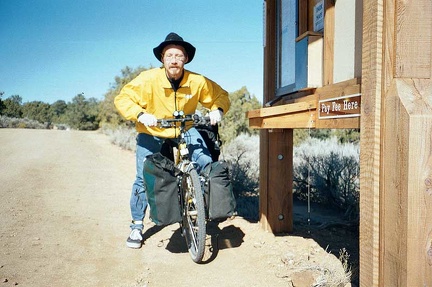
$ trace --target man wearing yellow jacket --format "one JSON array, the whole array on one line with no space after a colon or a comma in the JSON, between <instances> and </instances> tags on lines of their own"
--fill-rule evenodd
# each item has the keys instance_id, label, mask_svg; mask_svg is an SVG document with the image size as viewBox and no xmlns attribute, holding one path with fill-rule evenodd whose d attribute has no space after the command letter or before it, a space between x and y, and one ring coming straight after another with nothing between
<instances>
[{"instance_id":1,"label":"man wearing yellow jacket","mask_svg":"<svg viewBox=\"0 0 432 287\"><path fill-rule=\"evenodd\" d=\"M183 111L185 115L195 113L198 103L210 110L209 115L212 126L221 121L223 114L227 112L230 106L230 102L227 92L216 83L203 76L184 69L184 65L191 62L195 54L196 48L175 33L170 33L162 43L153 49L154 56L163 63L162 67L144 71L129 83L125 85L119 94L115 98L114 102L117 109L125 118L136 122L137 137L136 156L136 178L133 184L130 204L132 219L131 232L127 240L127 246L133 248L141 248L142 241L143 220L147 206L147 201L143 179L143 163L147 156L160 151L161 146L165 138L175 138L178 133L178 129L162 129L157 127L157 119L172 118L175 111ZM200 134L195 128L190 128L188 132L187 143L195 147L190 152L193 161L197 162L200 170L212 161L211 155Z\"/></svg>"}]
</instances>

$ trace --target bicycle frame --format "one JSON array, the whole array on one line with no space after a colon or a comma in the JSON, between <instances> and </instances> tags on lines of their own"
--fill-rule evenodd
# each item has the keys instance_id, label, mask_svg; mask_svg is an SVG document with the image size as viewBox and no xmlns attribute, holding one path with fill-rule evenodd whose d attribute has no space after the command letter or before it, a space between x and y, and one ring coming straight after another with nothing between
<instances>
[{"instance_id":1,"label":"bicycle frame","mask_svg":"<svg viewBox=\"0 0 432 287\"><path fill-rule=\"evenodd\" d=\"M193 122L194 125L204 124L208 123L209 119L208 117L202 117L196 114L185 115L181 112L175 112L180 114L175 117L176 118L170 119L160 119L156 121L160 124L160 127L165 128L177 128L176 123L180 123L180 128L179 126L180 132L179 137L180 139L178 143L178 147L171 146L174 150L173 154L174 156L174 162L177 166L182 160L189 160L189 153L186 142L185 138L186 130L186 122Z\"/></svg>"}]
</instances>

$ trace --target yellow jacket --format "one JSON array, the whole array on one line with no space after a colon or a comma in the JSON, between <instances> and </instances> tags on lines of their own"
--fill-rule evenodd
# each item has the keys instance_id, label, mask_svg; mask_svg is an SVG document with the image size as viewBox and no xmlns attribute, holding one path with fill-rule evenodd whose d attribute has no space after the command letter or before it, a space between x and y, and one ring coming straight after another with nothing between
<instances>
[{"instance_id":1,"label":"yellow jacket","mask_svg":"<svg viewBox=\"0 0 432 287\"><path fill-rule=\"evenodd\" d=\"M182 111L186 114L191 114L195 113L198 103L212 111L221 108L225 114L230 106L230 101L227 92L221 88L218 84L201 75L185 70L183 78L177 91L175 93L172 87L166 76L165 68L161 67L144 71L134 79L123 87L119 94L114 98L114 103L120 114L128 120L136 121L136 130L140 133L145 133L156 136L166 138L172 138L178 135L178 130L173 128L166 129L162 129L158 127L147 127L141 123L137 122L137 117L140 112L153 114L158 119L173 118L174 111Z\"/></svg>"}]
</instances>

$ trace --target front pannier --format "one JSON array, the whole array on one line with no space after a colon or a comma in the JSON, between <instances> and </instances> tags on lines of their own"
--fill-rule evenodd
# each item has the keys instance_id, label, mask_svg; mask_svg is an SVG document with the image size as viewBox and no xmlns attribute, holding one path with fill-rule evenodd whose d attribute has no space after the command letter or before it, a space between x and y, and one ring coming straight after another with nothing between
<instances>
[{"instance_id":1,"label":"front pannier","mask_svg":"<svg viewBox=\"0 0 432 287\"><path fill-rule=\"evenodd\" d=\"M223 161L216 161L206 166L201 174L205 177L204 189L204 193L208 214L208 218L212 220L219 220L231 217L235 215L236 201L233 192L232 185L229 173L229 166L227 162Z\"/></svg>"},{"instance_id":2,"label":"front pannier","mask_svg":"<svg viewBox=\"0 0 432 287\"><path fill-rule=\"evenodd\" d=\"M155 154L148 156L144 162L143 175L147 198L150 209L150 219L157 225L168 225L181 221L181 215L178 194L178 177L182 172L177 168L173 162L160 153L155 153Z\"/></svg>"}]
</instances>

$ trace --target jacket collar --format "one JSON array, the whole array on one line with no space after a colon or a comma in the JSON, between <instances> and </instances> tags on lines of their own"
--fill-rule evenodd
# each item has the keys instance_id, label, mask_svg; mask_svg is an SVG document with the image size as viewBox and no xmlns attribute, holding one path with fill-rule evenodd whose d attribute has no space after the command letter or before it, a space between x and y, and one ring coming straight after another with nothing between
<instances>
[{"instance_id":1,"label":"jacket collar","mask_svg":"<svg viewBox=\"0 0 432 287\"><path fill-rule=\"evenodd\" d=\"M161 70L160 70L163 75L161 75L161 83L163 88L171 89L172 88L171 84L166 76L166 72L165 68L162 67ZM180 84L180 88L181 87L189 86L189 77L190 73L188 70L184 69L184 73L183 78Z\"/></svg>"}]
</instances>

